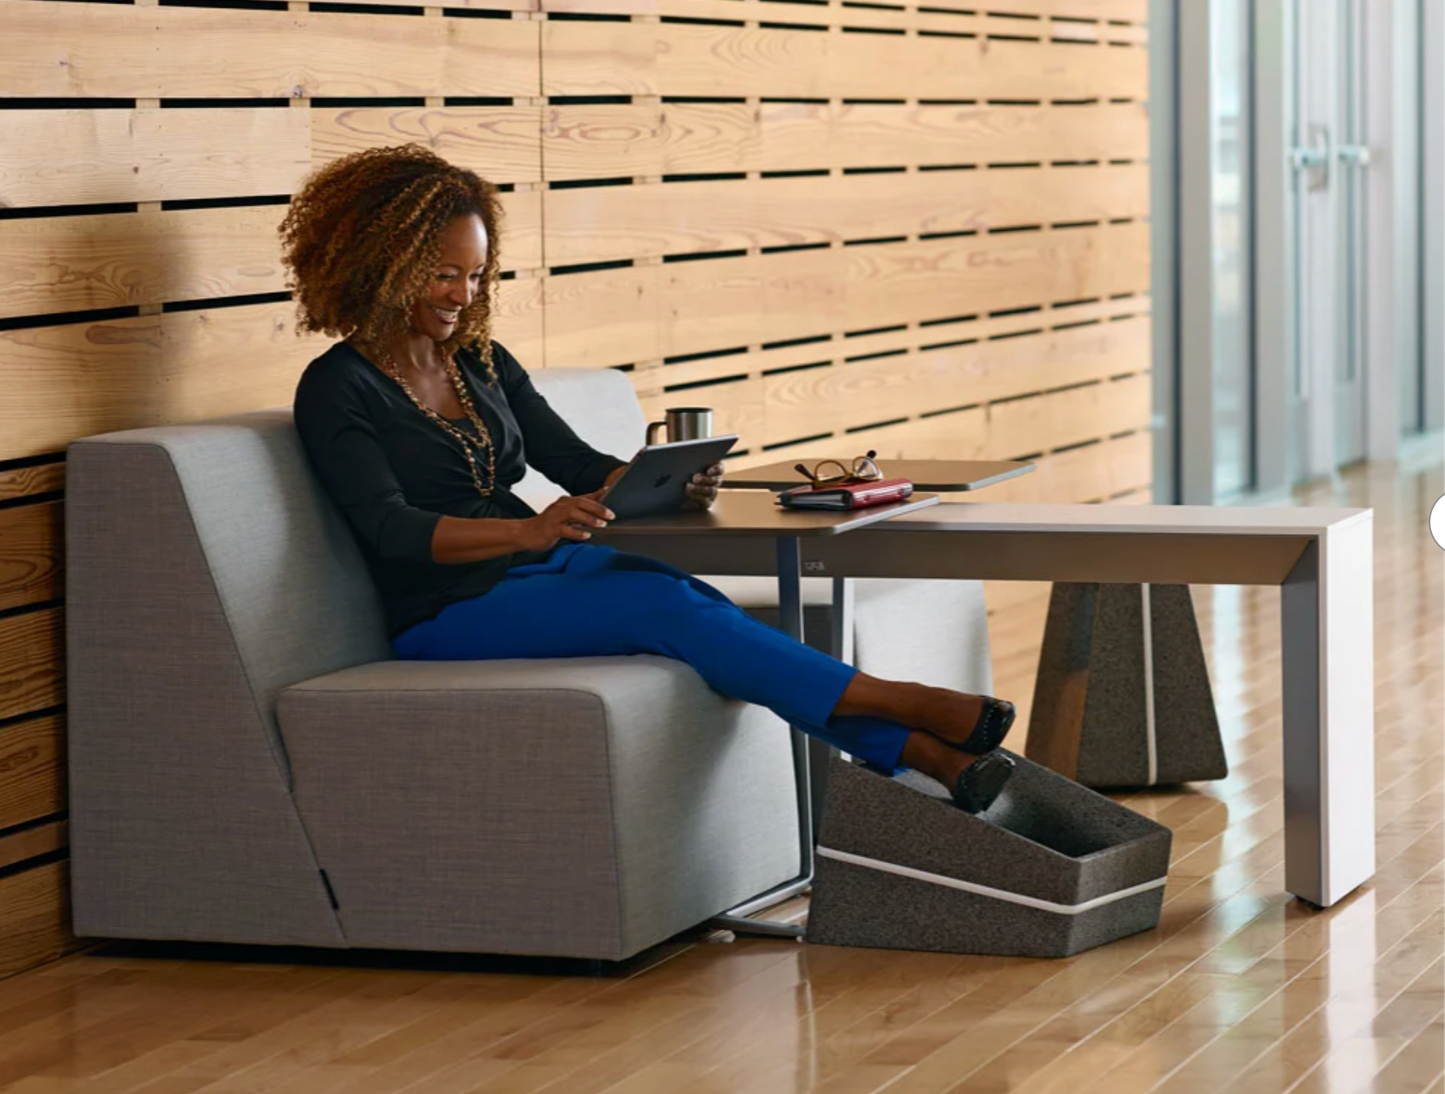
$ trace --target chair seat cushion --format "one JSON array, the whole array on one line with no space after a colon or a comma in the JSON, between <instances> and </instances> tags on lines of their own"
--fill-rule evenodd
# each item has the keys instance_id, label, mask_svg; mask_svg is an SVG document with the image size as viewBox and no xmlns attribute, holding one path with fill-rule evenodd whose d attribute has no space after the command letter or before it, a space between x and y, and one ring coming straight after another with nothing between
<instances>
[{"instance_id":1,"label":"chair seat cushion","mask_svg":"<svg viewBox=\"0 0 1445 1094\"><path fill-rule=\"evenodd\" d=\"M336 898L348 945L545 954L621 959L796 875L799 866L789 731L772 712L718 696L685 664L659 656L492 662L378 662L319 677L284 691L277 707L300 815Z\"/></svg>"}]
</instances>

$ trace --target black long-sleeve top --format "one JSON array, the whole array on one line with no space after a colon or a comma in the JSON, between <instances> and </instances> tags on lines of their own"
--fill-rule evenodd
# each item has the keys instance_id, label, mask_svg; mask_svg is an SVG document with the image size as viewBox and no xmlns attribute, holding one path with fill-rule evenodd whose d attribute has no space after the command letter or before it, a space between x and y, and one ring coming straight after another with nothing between
<instances>
[{"instance_id":1,"label":"black long-sleeve top","mask_svg":"<svg viewBox=\"0 0 1445 1094\"><path fill-rule=\"evenodd\" d=\"M492 343L497 382L488 384L477 352L462 349L457 355L460 371L495 445L495 484L489 497L481 497L459 444L414 405L400 387L347 343L338 343L308 365L298 385L294 407L295 426L322 486L348 519L384 603L391 637L435 616L452 603L481 595L497 583L511 566L543 559L547 552L524 552L470 563L442 564L432 559L431 540L440 517L521 519L536 515L534 510L511 492L529 464L572 495L596 491L623 461L599 452L582 441L537 392L525 370L504 347ZM468 421L454 422L465 434L474 432ZM485 459L478 453L478 463L485 483Z\"/></svg>"}]
</instances>

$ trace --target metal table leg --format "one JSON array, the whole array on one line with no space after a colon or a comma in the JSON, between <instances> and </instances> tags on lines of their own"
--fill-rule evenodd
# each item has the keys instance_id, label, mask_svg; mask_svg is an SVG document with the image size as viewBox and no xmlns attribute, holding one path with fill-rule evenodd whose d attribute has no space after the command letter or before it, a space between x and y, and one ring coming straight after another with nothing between
<instances>
[{"instance_id":1,"label":"metal table leg","mask_svg":"<svg viewBox=\"0 0 1445 1094\"><path fill-rule=\"evenodd\" d=\"M811 739L795 727L790 728L792 748L799 833L799 876L713 918L709 924L737 932L799 938L805 933L802 926L783 922L747 918L751 913L772 906L801 893L811 884L813 874L814 818L811 785ZM777 541L777 564L781 629L792 638L803 641L803 610L801 596L801 551L797 537L780 537Z\"/></svg>"},{"instance_id":2,"label":"metal table leg","mask_svg":"<svg viewBox=\"0 0 1445 1094\"><path fill-rule=\"evenodd\" d=\"M1372 876L1375 867L1373 605L1372 522L1364 521L1331 528L1304 552L1282 586L1283 750L1284 754L1285 888L1299 898L1322 908L1336 903Z\"/></svg>"},{"instance_id":3,"label":"metal table leg","mask_svg":"<svg viewBox=\"0 0 1445 1094\"><path fill-rule=\"evenodd\" d=\"M840 660L850 664L854 662L854 578L832 578L831 632L827 652ZM821 816L826 795L827 777L834 756L840 751L823 740L808 738L812 801L812 822L815 838L821 824Z\"/></svg>"}]
</instances>

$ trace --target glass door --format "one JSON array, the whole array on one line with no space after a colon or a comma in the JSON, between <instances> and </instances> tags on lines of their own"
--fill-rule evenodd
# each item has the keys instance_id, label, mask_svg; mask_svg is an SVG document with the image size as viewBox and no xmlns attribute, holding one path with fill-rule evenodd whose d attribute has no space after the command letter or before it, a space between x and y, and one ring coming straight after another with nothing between
<instances>
[{"instance_id":1,"label":"glass door","mask_svg":"<svg viewBox=\"0 0 1445 1094\"><path fill-rule=\"evenodd\" d=\"M1366 73L1370 27L1364 8L1366 0L1338 0L1341 29L1337 78L1339 141L1335 149L1338 193L1338 312L1340 327L1334 362L1334 465L1343 466L1365 458L1365 417L1366 395L1362 378L1369 346L1368 282L1371 247L1367 210L1370 158L1367 128L1368 111Z\"/></svg>"},{"instance_id":2,"label":"glass door","mask_svg":"<svg viewBox=\"0 0 1445 1094\"><path fill-rule=\"evenodd\" d=\"M1212 0L1209 13L1210 59L1209 63L1213 309L1212 321L1213 471L1214 498L1221 499L1251 489L1254 484L1253 440L1252 273L1251 148L1252 144L1251 47L1251 0Z\"/></svg>"},{"instance_id":3,"label":"glass door","mask_svg":"<svg viewBox=\"0 0 1445 1094\"><path fill-rule=\"evenodd\" d=\"M1380 20L1371 19L1366 0L1290 0L1290 160L1293 176L1289 200L1292 231L1290 262L1292 344L1289 479L1296 481L1322 476L1366 457L1368 394L1365 375L1372 363L1388 369L1394 362L1373 362L1371 279L1378 271L1377 241L1371 238L1370 85L1386 74L1370 73L1372 36L1380 32Z\"/></svg>"},{"instance_id":4,"label":"glass door","mask_svg":"<svg viewBox=\"0 0 1445 1094\"><path fill-rule=\"evenodd\" d=\"M1160 311L1158 354L1174 363L1160 403L1174 414L1167 452L1173 496L1198 503L1243 492L1272 491L1329 474L1360 459L1394 459L1403 425L1414 423L1409 383L1421 387L1421 302L1433 283L1445 283L1445 244L1432 282L1421 270L1421 209L1445 223L1445 202L1420 191L1421 7L1411 0L1153 0L1150 14L1167 27L1173 80L1158 79L1152 90L1163 102L1153 133L1156 154L1155 207L1175 233L1156 232L1155 267ZM1445 345L1444 305L1429 345Z\"/></svg>"}]
</instances>

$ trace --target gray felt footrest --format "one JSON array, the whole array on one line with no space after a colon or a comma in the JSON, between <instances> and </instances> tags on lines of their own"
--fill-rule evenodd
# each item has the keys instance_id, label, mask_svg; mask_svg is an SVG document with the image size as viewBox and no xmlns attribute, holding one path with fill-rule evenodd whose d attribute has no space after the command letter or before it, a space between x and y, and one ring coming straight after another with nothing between
<instances>
[{"instance_id":1,"label":"gray felt footrest","mask_svg":"<svg viewBox=\"0 0 1445 1094\"><path fill-rule=\"evenodd\" d=\"M813 943L965 953L1051 957L1066 956L1158 925L1172 837L1169 829L1038 765L1016 756L1017 767L1005 790L987 811L974 817L954 807L941 785L910 771L892 779L838 759L830 773L806 936Z\"/></svg>"},{"instance_id":2,"label":"gray felt footrest","mask_svg":"<svg viewBox=\"0 0 1445 1094\"><path fill-rule=\"evenodd\" d=\"M1190 590L1182 585L1111 585L1056 583L1053 588L1041 652L1026 745L1029 758L1088 787L1125 788L1226 778L1228 769Z\"/></svg>"}]
</instances>

